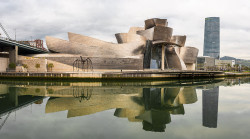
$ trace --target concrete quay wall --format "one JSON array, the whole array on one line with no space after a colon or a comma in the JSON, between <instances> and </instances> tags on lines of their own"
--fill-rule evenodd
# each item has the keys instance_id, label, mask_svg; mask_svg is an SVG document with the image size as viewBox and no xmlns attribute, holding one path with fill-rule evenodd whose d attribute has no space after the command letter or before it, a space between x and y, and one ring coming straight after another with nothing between
<instances>
[{"instance_id":1,"label":"concrete quay wall","mask_svg":"<svg viewBox=\"0 0 250 139\"><path fill-rule=\"evenodd\" d=\"M125 79L130 79L134 80L143 79L154 79L175 78L212 78L221 77L225 76L224 72L215 72L189 71L125 71L123 72L81 72L61 73L14 73L2 72L0 73L0 77L15 78L20 78L18 77L24 78L28 77L29 78L42 78L47 79L45 78L52 79L50 78L75 79Z\"/></svg>"}]
</instances>

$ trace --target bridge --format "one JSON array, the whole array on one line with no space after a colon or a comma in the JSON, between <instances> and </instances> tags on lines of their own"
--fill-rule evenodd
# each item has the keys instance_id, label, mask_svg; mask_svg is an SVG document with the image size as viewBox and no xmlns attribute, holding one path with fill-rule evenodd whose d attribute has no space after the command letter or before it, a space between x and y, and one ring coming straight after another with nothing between
<instances>
[{"instance_id":1,"label":"bridge","mask_svg":"<svg viewBox=\"0 0 250 139\"><path fill-rule=\"evenodd\" d=\"M0 97L0 117L2 117L8 114L9 113L13 112L28 106L40 100L44 99L44 97L42 96L29 96L31 95L22 96L18 95L18 93L15 87L9 87L9 92L6 94L1 94Z\"/></svg>"},{"instance_id":2,"label":"bridge","mask_svg":"<svg viewBox=\"0 0 250 139\"><path fill-rule=\"evenodd\" d=\"M35 54L44 53L48 53L48 50L47 50L42 47L38 48L38 47L27 44L13 40L12 40L8 38L0 37L0 52L8 52L9 54L9 59L10 63L17 63L18 57L18 55Z\"/></svg>"},{"instance_id":3,"label":"bridge","mask_svg":"<svg viewBox=\"0 0 250 139\"><path fill-rule=\"evenodd\" d=\"M34 46L26 44L21 43L14 40L11 40L7 38L1 37L0 38L0 50L4 47L13 47L18 46L18 54L33 54L44 53L48 53L48 50L47 50L43 48L38 48Z\"/></svg>"},{"instance_id":4,"label":"bridge","mask_svg":"<svg viewBox=\"0 0 250 139\"><path fill-rule=\"evenodd\" d=\"M33 104L43 99L45 97L35 96L18 96L16 92L12 92L7 94L1 95L0 96L0 119L6 115L7 115L3 121L1 119L0 124L0 130L1 130L8 118L12 112L18 111L18 110Z\"/></svg>"}]
</instances>

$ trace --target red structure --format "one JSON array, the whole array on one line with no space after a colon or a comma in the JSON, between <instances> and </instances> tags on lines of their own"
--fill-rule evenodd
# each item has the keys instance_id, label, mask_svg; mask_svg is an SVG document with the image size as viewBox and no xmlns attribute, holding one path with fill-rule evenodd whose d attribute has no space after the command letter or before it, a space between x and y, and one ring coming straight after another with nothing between
<instances>
[{"instance_id":1,"label":"red structure","mask_svg":"<svg viewBox=\"0 0 250 139\"><path fill-rule=\"evenodd\" d=\"M37 49L38 48L44 49L43 46L43 40L37 39L35 41Z\"/></svg>"},{"instance_id":2,"label":"red structure","mask_svg":"<svg viewBox=\"0 0 250 139\"><path fill-rule=\"evenodd\" d=\"M43 46L43 40L37 39L33 41L17 41L20 43L32 46L33 47L34 47L45 50L45 48Z\"/></svg>"}]
</instances>

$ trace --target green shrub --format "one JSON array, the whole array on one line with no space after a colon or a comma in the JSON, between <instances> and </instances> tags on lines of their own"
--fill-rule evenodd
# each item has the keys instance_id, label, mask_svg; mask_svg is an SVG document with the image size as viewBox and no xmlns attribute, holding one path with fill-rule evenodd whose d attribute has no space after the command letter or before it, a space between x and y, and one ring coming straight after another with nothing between
<instances>
[{"instance_id":1,"label":"green shrub","mask_svg":"<svg viewBox=\"0 0 250 139\"><path fill-rule=\"evenodd\" d=\"M36 93L39 93L40 91L39 87L38 89L37 87L35 90Z\"/></svg>"},{"instance_id":2,"label":"green shrub","mask_svg":"<svg viewBox=\"0 0 250 139\"><path fill-rule=\"evenodd\" d=\"M15 69L16 68L16 64L14 63L10 63L9 66L10 69Z\"/></svg>"},{"instance_id":3,"label":"green shrub","mask_svg":"<svg viewBox=\"0 0 250 139\"><path fill-rule=\"evenodd\" d=\"M28 65L27 64L23 64L23 67L26 69L28 69Z\"/></svg>"},{"instance_id":4,"label":"green shrub","mask_svg":"<svg viewBox=\"0 0 250 139\"><path fill-rule=\"evenodd\" d=\"M48 67L52 72L53 67L54 67L53 63L50 63L49 62Z\"/></svg>"},{"instance_id":5,"label":"green shrub","mask_svg":"<svg viewBox=\"0 0 250 139\"><path fill-rule=\"evenodd\" d=\"M50 89L47 89L48 94L53 94L54 92L54 90L49 88Z\"/></svg>"},{"instance_id":6,"label":"green shrub","mask_svg":"<svg viewBox=\"0 0 250 139\"><path fill-rule=\"evenodd\" d=\"M34 66L37 68L37 72L39 67L40 69L40 64L38 63Z\"/></svg>"}]
</instances>

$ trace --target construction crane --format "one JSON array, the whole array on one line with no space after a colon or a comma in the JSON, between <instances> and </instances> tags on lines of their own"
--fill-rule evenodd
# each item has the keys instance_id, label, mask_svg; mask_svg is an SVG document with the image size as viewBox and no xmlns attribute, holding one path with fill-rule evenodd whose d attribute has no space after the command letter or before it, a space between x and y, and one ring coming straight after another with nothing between
<instances>
[{"instance_id":1,"label":"construction crane","mask_svg":"<svg viewBox=\"0 0 250 139\"><path fill-rule=\"evenodd\" d=\"M7 32L1 23L0 22L0 26L3 31L9 40L11 40L11 39Z\"/></svg>"},{"instance_id":2,"label":"construction crane","mask_svg":"<svg viewBox=\"0 0 250 139\"><path fill-rule=\"evenodd\" d=\"M7 116L5 118L3 122L0 126L0 132L2 128L6 122L11 113L10 111Z\"/></svg>"}]
</instances>

